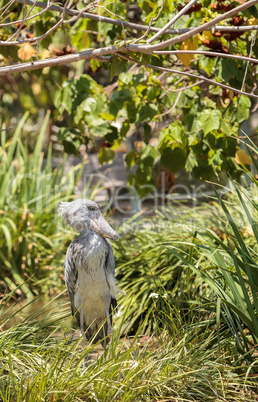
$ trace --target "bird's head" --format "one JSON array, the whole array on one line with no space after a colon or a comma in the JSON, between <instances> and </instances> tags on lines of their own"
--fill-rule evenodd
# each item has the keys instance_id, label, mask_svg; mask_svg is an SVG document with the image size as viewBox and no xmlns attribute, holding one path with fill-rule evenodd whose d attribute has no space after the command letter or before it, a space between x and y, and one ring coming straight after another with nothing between
<instances>
[{"instance_id":1,"label":"bird's head","mask_svg":"<svg viewBox=\"0 0 258 402\"><path fill-rule=\"evenodd\" d=\"M80 199L70 202L61 202L58 211L59 215L74 229L79 232L81 232L85 229L87 229L95 232L101 236L109 239L118 240L119 236L111 227L106 221L102 214L98 205L94 202L90 200L84 199Z\"/></svg>"}]
</instances>

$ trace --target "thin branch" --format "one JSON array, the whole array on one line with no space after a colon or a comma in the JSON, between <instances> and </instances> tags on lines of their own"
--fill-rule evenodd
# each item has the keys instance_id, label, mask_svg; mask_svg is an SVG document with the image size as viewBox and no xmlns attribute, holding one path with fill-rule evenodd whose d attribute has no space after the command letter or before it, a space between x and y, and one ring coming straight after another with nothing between
<instances>
[{"instance_id":1,"label":"thin branch","mask_svg":"<svg viewBox=\"0 0 258 402\"><path fill-rule=\"evenodd\" d=\"M232 91L241 94L246 95L246 96L258 99L258 96L256 95L245 92L229 86L215 81L207 78L203 76L185 72L183 71L171 69L169 68L161 67L141 62L126 56L118 52L118 56L134 63L137 63L151 69L160 71L164 71L180 75L182 75L201 80L205 81L212 85L221 87Z\"/></svg>"},{"instance_id":2,"label":"thin branch","mask_svg":"<svg viewBox=\"0 0 258 402\"><path fill-rule=\"evenodd\" d=\"M49 5L41 11L36 14L35 14L28 18L26 18L26 22L31 20L32 19L33 19L41 15L51 8L51 5ZM6 23L0 24L0 27L11 26L15 24L18 24L22 22L22 20L16 20L18 21L14 21ZM33 7L34 6L32 6L31 11ZM13 0L14 3L15 0Z\"/></svg>"},{"instance_id":3,"label":"thin branch","mask_svg":"<svg viewBox=\"0 0 258 402\"><path fill-rule=\"evenodd\" d=\"M84 11L89 9L90 8L95 7L95 5L93 6L92 4L88 5L75 16L66 21L64 20L65 16L65 15L69 9L68 8L69 4L69 0L67 0L63 8L62 7L63 12L59 21L46 32L40 36L38 37L29 38L19 41L12 41L11 43L11 39L15 36L17 36L18 31L10 38L6 41L0 41L0 45L20 45L24 43L30 43L34 44L37 43L49 35L54 31L62 24L68 24L75 21L80 18ZM19 27L20 31L25 21L23 20Z\"/></svg>"},{"instance_id":4,"label":"thin branch","mask_svg":"<svg viewBox=\"0 0 258 402\"><path fill-rule=\"evenodd\" d=\"M193 50L181 50L169 51L163 50L165 51L154 51L153 54L160 55L179 54L201 54L207 56L229 58L246 61L251 63L258 64L258 59L253 58L244 56L228 54L224 53L214 52L209 51Z\"/></svg>"},{"instance_id":5,"label":"thin branch","mask_svg":"<svg viewBox=\"0 0 258 402\"><path fill-rule=\"evenodd\" d=\"M8 74L17 73L39 69L46 67L51 67L64 64L76 62L82 60L96 59L102 56L109 55L117 53L119 49L115 46L111 46L103 48L83 51L68 55L40 60L8 66L0 67L0 77Z\"/></svg>"},{"instance_id":6,"label":"thin branch","mask_svg":"<svg viewBox=\"0 0 258 402\"><path fill-rule=\"evenodd\" d=\"M163 9L164 5L164 0L162 0L162 4L157 16L154 18L152 15L151 18L148 28L144 34L140 37L136 39L133 43L135 44L142 40L146 37L147 37L150 31L152 24L152 22L157 20L159 17Z\"/></svg>"},{"instance_id":7,"label":"thin branch","mask_svg":"<svg viewBox=\"0 0 258 402\"><path fill-rule=\"evenodd\" d=\"M169 28L171 26L183 15L184 15L186 11L192 7L192 5L196 3L198 1L196 0L191 0L185 7L167 23L161 30L148 40L147 39L147 43L151 44L154 41L166 32Z\"/></svg>"},{"instance_id":8,"label":"thin branch","mask_svg":"<svg viewBox=\"0 0 258 402\"><path fill-rule=\"evenodd\" d=\"M0 7L0 11L1 11L5 10L4 11L0 17L7 11L14 2L16 0L10 0L9 3L5 4L1 9Z\"/></svg>"},{"instance_id":9,"label":"thin branch","mask_svg":"<svg viewBox=\"0 0 258 402\"><path fill-rule=\"evenodd\" d=\"M222 26L216 25L212 28L208 28L205 30L209 31L211 30L225 32L242 32L249 31L258 30L258 25L240 26Z\"/></svg>"},{"instance_id":10,"label":"thin branch","mask_svg":"<svg viewBox=\"0 0 258 402\"><path fill-rule=\"evenodd\" d=\"M167 40L155 45L138 45L128 44L128 50L133 51L137 51L150 50L151 53L154 50L160 50L166 47L185 40L197 34L210 28L221 21L231 17L236 14L252 6L253 5L258 3L258 0L251 0L246 3L242 4L235 8L229 11L202 25L195 28L189 32L175 37L171 39Z\"/></svg>"},{"instance_id":11,"label":"thin branch","mask_svg":"<svg viewBox=\"0 0 258 402\"><path fill-rule=\"evenodd\" d=\"M9 126L9 127L2 129L0 129L0 132L8 131L13 129L13 126Z\"/></svg>"},{"instance_id":12,"label":"thin branch","mask_svg":"<svg viewBox=\"0 0 258 402\"><path fill-rule=\"evenodd\" d=\"M195 86L197 86L204 82L203 80L201 80L197 81L197 82L187 86L181 88L175 89L168 89L158 98L161 99L169 92L173 92L172 93L183 91L191 88ZM173 86L174 87L176 86L176 82Z\"/></svg>"},{"instance_id":13,"label":"thin branch","mask_svg":"<svg viewBox=\"0 0 258 402\"><path fill-rule=\"evenodd\" d=\"M99 15L83 12L81 15L81 17L92 20L111 24L121 26L122 28L122 22L124 25L124 27L128 28L143 31L145 31L149 28L146 25L133 23L120 20L116 20L112 18L106 17ZM36 6L44 9L48 8L50 10L61 13L63 12L63 7L58 6L54 5L49 5L46 3L38 2ZM167 33L174 34L179 34L187 31L190 29L186 29L181 30L177 29L169 30L168 29ZM65 13L73 16L77 16L81 12L77 10L73 10L69 9ZM150 29L151 32L159 32L161 29L152 27ZM33 5L35 1L31 0L25 0L28 5ZM16 0L16 2L23 3L23 0ZM7 24L10 25L15 24L12 22ZM15 22L21 22L21 20Z\"/></svg>"},{"instance_id":14,"label":"thin branch","mask_svg":"<svg viewBox=\"0 0 258 402\"><path fill-rule=\"evenodd\" d=\"M175 101L171 108L168 109L168 110L161 114L155 115L154 118L162 117L168 114L176 107L183 92L183 87L179 92Z\"/></svg>"},{"instance_id":15,"label":"thin branch","mask_svg":"<svg viewBox=\"0 0 258 402\"><path fill-rule=\"evenodd\" d=\"M256 36L254 35L253 34L251 41L249 55L248 59L250 59L247 62L245 71L242 84L241 89L242 91L244 88L246 78L249 65L253 47L255 43Z\"/></svg>"},{"instance_id":16,"label":"thin branch","mask_svg":"<svg viewBox=\"0 0 258 402\"><path fill-rule=\"evenodd\" d=\"M111 18L84 12L81 17L92 20L111 24L115 25L122 26L122 20L116 20ZM212 30L219 31L223 31L227 32L234 31L242 32L252 30L258 30L258 25L248 26L219 26L215 25ZM61 13L63 12L63 7L62 7L41 2L37 2L37 7L50 10ZM124 26L127 28L142 31L146 31L148 28L148 26L142 24L138 24L124 21ZM170 29L166 31L166 34L170 34L175 35L187 33L195 29L194 26L190 28L176 29ZM67 14L75 16L81 12L80 11L70 9L66 11L66 15ZM149 32L159 32L160 28L151 27ZM28 5L33 5L35 1L29 0L25 0ZM16 0L16 2L22 3L24 0ZM5 25L10 25L15 24L12 22ZM207 28L204 30L211 30L211 28ZM15 22L22 22L20 20Z\"/></svg>"},{"instance_id":17,"label":"thin branch","mask_svg":"<svg viewBox=\"0 0 258 402\"><path fill-rule=\"evenodd\" d=\"M10 41L15 37L19 37L19 35L24 24L26 20L27 14L26 16L27 10L27 6L25 0L23 0L23 17L21 23L18 28L18 30L6 41Z\"/></svg>"}]
</instances>

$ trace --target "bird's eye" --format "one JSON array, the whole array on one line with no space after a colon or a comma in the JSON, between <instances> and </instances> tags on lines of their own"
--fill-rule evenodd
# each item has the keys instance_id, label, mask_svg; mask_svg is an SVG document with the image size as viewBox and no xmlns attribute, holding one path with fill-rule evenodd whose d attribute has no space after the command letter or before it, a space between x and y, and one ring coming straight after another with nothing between
<instances>
[{"instance_id":1,"label":"bird's eye","mask_svg":"<svg viewBox=\"0 0 258 402\"><path fill-rule=\"evenodd\" d=\"M89 207L87 208L91 211L95 211L97 209L94 207Z\"/></svg>"}]
</instances>

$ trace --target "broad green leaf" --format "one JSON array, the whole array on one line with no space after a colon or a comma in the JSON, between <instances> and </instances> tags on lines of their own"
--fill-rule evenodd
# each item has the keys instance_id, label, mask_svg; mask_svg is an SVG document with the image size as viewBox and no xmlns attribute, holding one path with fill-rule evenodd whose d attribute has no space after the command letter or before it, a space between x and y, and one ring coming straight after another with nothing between
<instances>
[{"instance_id":1,"label":"broad green leaf","mask_svg":"<svg viewBox=\"0 0 258 402\"><path fill-rule=\"evenodd\" d=\"M114 76L119 76L119 74L126 71L127 69L127 64L128 64L127 60L122 59L116 56L114 56L111 61L110 75L110 79L112 80Z\"/></svg>"},{"instance_id":2,"label":"broad green leaf","mask_svg":"<svg viewBox=\"0 0 258 402\"><path fill-rule=\"evenodd\" d=\"M133 74L131 73L120 73L118 78L122 83L127 85L130 84L133 79Z\"/></svg>"},{"instance_id":3,"label":"broad green leaf","mask_svg":"<svg viewBox=\"0 0 258 402\"><path fill-rule=\"evenodd\" d=\"M208 109L204 109L199 116L199 125L200 127L203 131L205 135L212 131L213 130L218 130L220 126L221 120L221 112L218 110Z\"/></svg>"},{"instance_id":4,"label":"broad green leaf","mask_svg":"<svg viewBox=\"0 0 258 402\"><path fill-rule=\"evenodd\" d=\"M251 103L250 98L249 98L245 95L240 95L239 101L236 112L236 118L238 123L240 123L244 121L244 120L248 120L250 115L250 111Z\"/></svg>"},{"instance_id":5,"label":"broad green leaf","mask_svg":"<svg viewBox=\"0 0 258 402\"><path fill-rule=\"evenodd\" d=\"M190 151L187 158L185 165L185 167L186 171L190 173L191 171L192 173L193 168L198 165L195 154L194 153L191 149Z\"/></svg>"},{"instance_id":6,"label":"broad green leaf","mask_svg":"<svg viewBox=\"0 0 258 402\"><path fill-rule=\"evenodd\" d=\"M112 149L108 148L102 147L99 152L98 156L99 162L101 165L111 163L113 162L115 155L115 153Z\"/></svg>"},{"instance_id":7,"label":"broad green leaf","mask_svg":"<svg viewBox=\"0 0 258 402\"><path fill-rule=\"evenodd\" d=\"M185 166L186 159L186 155L183 149L177 146L173 149L165 148L161 155L161 164L173 172L177 171Z\"/></svg>"}]
</instances>

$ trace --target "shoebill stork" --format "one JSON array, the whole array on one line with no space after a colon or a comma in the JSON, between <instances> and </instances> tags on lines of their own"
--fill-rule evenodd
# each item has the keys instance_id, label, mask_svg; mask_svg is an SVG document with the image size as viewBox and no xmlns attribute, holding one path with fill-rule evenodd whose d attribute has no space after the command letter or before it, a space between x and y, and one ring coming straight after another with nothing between
<instances>
[{"instance_id":1,"label":"shoebill stork","mask_svg":"<svg viewBox=\"0 0 258 402\"><path fill-rule=\"evenodd\" d=\"M64 266L65 268L65 281L70 301L72 314L76 317L82 335L89 339L95 335L94 342L108 338L112 330L112 319L111 314L116 305L116 296L119 292L124 293L116 286L115 271L115 262L112 247L108 239L114 240L118 240L119 236L105 220L98 206L95 202L85 199L80 199L70 202L61 202L58 212L65 222L81 234L71 243L67 250Z\"/></svg>"}]
</instances>

